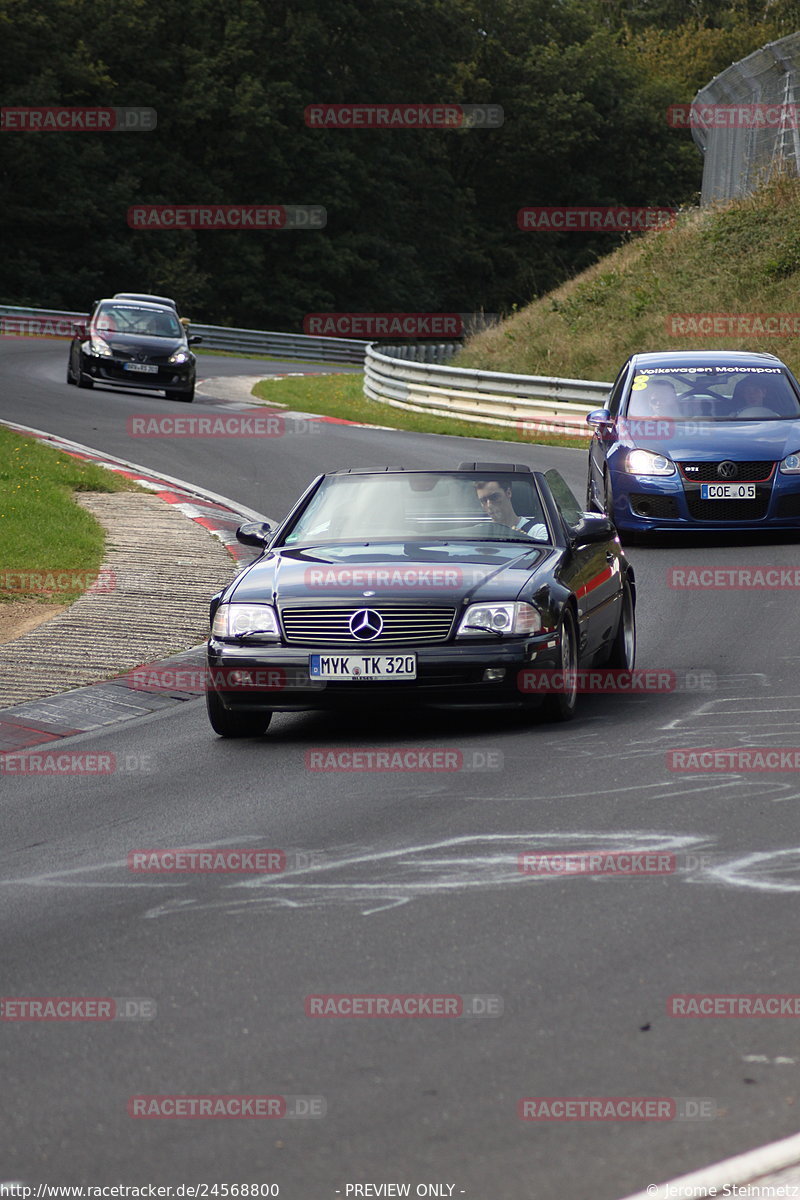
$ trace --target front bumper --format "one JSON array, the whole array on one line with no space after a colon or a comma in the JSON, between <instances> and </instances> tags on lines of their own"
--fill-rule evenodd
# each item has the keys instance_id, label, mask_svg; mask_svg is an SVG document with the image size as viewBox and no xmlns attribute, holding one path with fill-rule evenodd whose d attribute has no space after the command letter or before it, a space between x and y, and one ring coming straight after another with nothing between
<instances>
[{"instance_id":1,"label":"front bumper","mask_svg":"<svg viewBox=\"0 0 800 1200\"><path fill-rule=\"evenodd\" d=\"M700 497L700 483L689 482L679 474L666 477L639 476L623 471L613 471L611 480L614 498L614 522L619 530L632 532L726 530L770 529L800 530L800 477L783 475L777 469L777 463L770 479L756 483L756 500L702 501Z\"/></svg>"},{"instance_id":2,"label":"front bumper","mask_svg":"<svg viewBox=\"0 0 800 1200\"><path fill-rule=\"evenodd\" d=\"M417 679L402 682L366 681L319 682L309 676L309 656L320 648L233 646L212 638L208 644L209 687L216 691L225 707L235 711L262 710L284 712L354 708L429 706L459 707L528 706L533 698L522 690L517 675L526 668L558 669L560 665L560 641L553 633L529 639L513 639L506 643L442 645L402 648L403 654L412 650L417 656ZM230 669L257 669L256 685L230 690L218 685L230 679ZM485 681L483 676L486 669L505 668L503 680ZM381 653L398 653L402 650L383 644ZM258 690L266 672L270 672L267 690Z\"/></svg>"},{"instance_id":3,"label":"front bumper","mask_svg":"<svg viewBox=\"0 0 800 1200\"><path fill-rule=\"evenodd\" d=\"M191 390L195 381L195 367L193 363L181 364L152 364L158 367L157 372L146 372L127 370L125 366L127 360L90 355L81 352L81 369L84 374L98 383L138 389L167 390Z\"/></svg>"}]
</instances>

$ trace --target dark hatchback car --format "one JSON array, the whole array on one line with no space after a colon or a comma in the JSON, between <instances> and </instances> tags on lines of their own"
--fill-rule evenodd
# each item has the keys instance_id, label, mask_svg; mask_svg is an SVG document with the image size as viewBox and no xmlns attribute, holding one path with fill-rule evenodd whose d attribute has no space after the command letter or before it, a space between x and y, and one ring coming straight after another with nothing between
<instances>
[{"instance_id":1,"label":"dark hatchback car","mask_svg":"<svg viewBox=\"0 0 800 1200\"><path fill-rule=\"evenodd\" d=\"M558 472L532 472L528 467L501 463L472 463L446 470L342 470L317 477L276 530L254 522L239 528L239 541L264 548L263 553L211 602L207 700L211 726L223 737L253 737L265 732L274 711L332 710L352 706L536 706L553 720L568 720L576 711L577 667L601 665L630 670L635 656L635 587L633 574L608 517L584 513Z\"/></svg>"},{"instance_id":2,"label":"dark hatchback car","mask_svg":"<svg viewBox=\"0 0 800 1200\"><path fill-rule=\"evenodd\" d=\"M800 387L786 365L773 355L730 351L668 352L635 354L622 367L604 408L590 413L587 418L594 430L589 456L587 507L611 515L617 528L627 537L664 532L763 530L800 530Z\"/></svg>"},{"instance_id":3,"label":"dark hatchback car","mask_svg":"<svg viewBox=\"0 0 800 1200\"><path fill-rule=\"evenodd\" d=\"M120 387L164 391L168 400L191 402L195 396L196 360L189 346L202 341L200 337L188 338L174 308L145 302L108 299L96 303L86 326L78 325L70 347L66 382L90 389L95 383Z\"/></svg>"}]
</instances>

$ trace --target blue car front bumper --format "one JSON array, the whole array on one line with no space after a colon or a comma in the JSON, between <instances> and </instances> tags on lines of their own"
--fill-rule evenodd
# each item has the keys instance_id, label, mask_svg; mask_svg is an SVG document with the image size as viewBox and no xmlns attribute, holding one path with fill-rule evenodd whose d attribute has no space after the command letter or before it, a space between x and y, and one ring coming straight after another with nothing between
<instances>
[{"instance_id":1,"label":"blue car front bumper","mask_svg":"<svg viewBox=\"0 0 800 1200\"><path fill-rule=\"evenodd\" d=\"M620 470L612 470L611 479L614 505L613 518L619 530L633 532L724 530L739 529L770 529L800 530L800 477L780 474L776 463L768 477L754 481L756 494L753 499L702 499L702 481L687 479L679 469L671 476L643 476Z\"/></svg>"}]
</instances>

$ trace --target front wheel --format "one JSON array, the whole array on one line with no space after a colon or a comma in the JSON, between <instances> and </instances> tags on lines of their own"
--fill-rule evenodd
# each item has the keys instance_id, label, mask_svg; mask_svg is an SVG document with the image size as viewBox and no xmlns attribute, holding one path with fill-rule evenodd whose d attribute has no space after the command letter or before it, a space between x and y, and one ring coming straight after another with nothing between
<instances>
[{"instance_id":1,"label":"front wheel","mask_svg":"<svg viewBox=\"0 0 800 1200\"><path fill-rule=\"evenodd\" d=\"M623 585L622 604L618 628L607 659L604 665L616 669L631 671L635 664L636 644L635 611L632 590L626 578Z\"/></svg>"},{"instance_id":2,"label":"front wheel","mask_svg":"<svg viewBox=\"0 0 800 1200\"><path fill-rule=\"evenodd\" d=\"M215 733L222 737L231 738L256 738L266 732L272 717L272 712L234 712L225 708L217 693L209 688L206 693L207 710L210 723Z\"/></svg>"},{"instance_id":3,"label":"front wheel","mask_svg":"<svg viewBox=\"0 0 800 1200\"><path fill-rule=\"evenodd\" d=\"M574 717L577 706L577 685L578 647L576 623L571 608L565 607L559 628L561 652L561 661L559 672L563 677L563 691L553 692L546 697L542 706L542 712L546 720L557 722L569 721Z\"/></svg>"},{"instance_id":4,"label":"front wheel","mask_svg":"<svg viewBox=\"0 0 800 1200\"><path fill-rule=\"evenodd\" d=\"M603 512L603 506L596 499L594 495L593 483L591 466L590 466L587 480L586 503L586 512Z\"/></svg>"}]
</instances>

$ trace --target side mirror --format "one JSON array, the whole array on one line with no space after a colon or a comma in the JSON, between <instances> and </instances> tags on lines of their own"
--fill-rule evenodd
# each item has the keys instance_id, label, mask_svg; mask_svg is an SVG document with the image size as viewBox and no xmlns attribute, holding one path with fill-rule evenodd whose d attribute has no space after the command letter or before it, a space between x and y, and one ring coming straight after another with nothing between
<instances>
[{"instance_id":1,"label":"side mirror","mask_svg":"<svg viewBox=\"0 0 800 1200\"><path fill-rule=\"evenodd\" d=\"M198 335L195 335L188 337L188 344L191 345L200 343L203 341L203 337Z\"/></svg>"},{"instance_id":2,"label":"side mirror","mask_svg":"<svg viewBox=\"0 0 800 1200\"><path fill-rule=\"evenodd\" d=\"M590 513L584 513L578 523L570 528L570 536L573 544L584 544L600 542L613 538L616 534L616 530L610 518L604 514Z\"/></svg>"},{"instance_id":3,"label":"side mirror","mask_svg":"<svg viewBox=\"0 0 800 1200\"><path fill-rule=\"evenodd\" d=\"M612 417L610 411L606 408L601 408L589 412L586 417L586 422L593 426L601 426L611 423Z\"/></svg>"},{"instance_id":4,"label":"side mirror","mask_svg":"<svg viewBox=\"0 0 800 1200\"><path fill-rule=\"evenodd\" d=\"M236 537L240 544L262 548L269 542L271 534L271 526L265 522L249 522L240 526L236 532Z\"/></svg>"}]
</instances>

